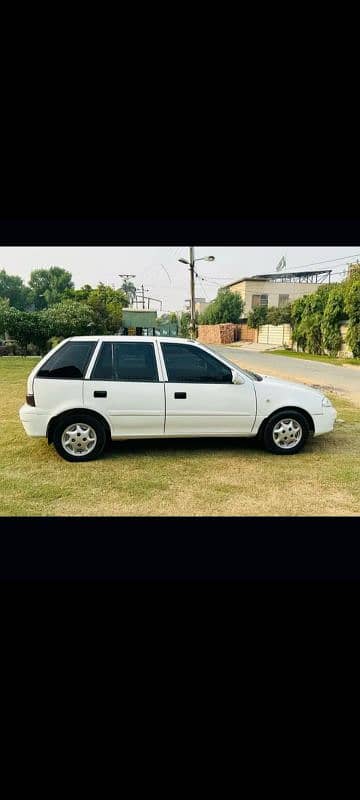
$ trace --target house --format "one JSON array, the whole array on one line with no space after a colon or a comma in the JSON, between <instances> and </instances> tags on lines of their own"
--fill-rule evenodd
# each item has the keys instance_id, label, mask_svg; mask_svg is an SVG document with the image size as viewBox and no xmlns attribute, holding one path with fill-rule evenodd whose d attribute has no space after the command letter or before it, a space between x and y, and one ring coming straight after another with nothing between
<instances>
[{"instance_id":1,"label":"house","mask_svg":"<svg viewBox=\"0 0 360 800\"><path fill-rule=\"evenodd\" d=\"M243 315L245 319L256 306L281 307L303 296L315 292L321 283L330 282L331 270L316 271L273 273L242 278L223 287L240 294L245 302Z\"/></svg>"}]
</instances>

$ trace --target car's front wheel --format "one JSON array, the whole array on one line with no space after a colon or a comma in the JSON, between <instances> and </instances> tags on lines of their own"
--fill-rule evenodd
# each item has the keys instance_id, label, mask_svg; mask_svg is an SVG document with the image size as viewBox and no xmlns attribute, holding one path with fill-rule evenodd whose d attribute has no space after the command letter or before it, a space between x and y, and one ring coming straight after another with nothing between
<instances>
[{"instance_id":1,"label":"car's front wheel","mask_svg":"<svg viewBox=\"0 0 360 800\"><path fill-rule=\"evenodd\" d=\"M273 415L266 423L263 433L263 442L266 449L271 452L281 455L293 455L301 450L309 436L309 425L305 416L299 412L285 410Z\"/></svg>"},{"instance_id":2,"label":"car's front wheel","mask_svg":"<svg viewBox=\"0 0 360 800\"><path fill-rule=\"evenodd\" d=\"M101 422L92 414L82 413L78 413L71 415L67 415L60 419L54 430L53 441L55 447L59 455L66 460L71 461L89 461L98 458L104 449L106 442L106 434L105 429Z\"/></svg>"}]
</instances>

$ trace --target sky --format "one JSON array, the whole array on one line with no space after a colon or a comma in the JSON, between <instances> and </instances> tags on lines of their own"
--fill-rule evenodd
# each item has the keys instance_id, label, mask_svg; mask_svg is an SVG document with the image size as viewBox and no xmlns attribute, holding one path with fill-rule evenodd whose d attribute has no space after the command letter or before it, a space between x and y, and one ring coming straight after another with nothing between
<instances>
[{"instance_id":1,"label":"sky","mask_svg":"<svg viewBox=\"0 0 360 800\"><path fill-rule=\"evenodd\" d=\"M119 273L128 273L136 275L131 280L139 288L144 285L145 295L162 301L162 312L183 310L190 295L190 279L188 267L177 260L182 257L189 259L188 247L57 247L0 247L0 270L5 269L7 273L21 276L26 284L33 269L60 266L71 272L75 286L79 288L86 283L96 286L100 281L119 289L122 282ZM332 281L341 280L347 263L360 259L360 246L350 247L232 247L195 247L195 258L202 258L208 255L216 256L214 262L200 261L195 267L199 276L196 280L196 296L211 300L215 297L220 286L247 276L274 272L282 256L286 255L286 272L310 267L315 262L329 262L315 265L313 269L330 269L334 271ZM149 307L160 310L160 303L151 302Z\"/></svg>"}]
</instances>

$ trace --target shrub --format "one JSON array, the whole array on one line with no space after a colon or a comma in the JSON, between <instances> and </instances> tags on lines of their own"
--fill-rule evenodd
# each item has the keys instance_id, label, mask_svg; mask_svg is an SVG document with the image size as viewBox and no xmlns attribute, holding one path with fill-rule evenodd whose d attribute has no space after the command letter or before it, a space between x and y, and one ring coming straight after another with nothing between
<instances>
[{"instance_id":1,"label":"shrub","mask_svg":"<svg viewBox=\"0 0 360 800\"><path fill-rule=\"evenodd\" d=\"M340 324L345 315L344 304L344 284L339 284L331 287L325 305L321 326L321 330L324 348L329 352L331 356L336 356L341 346L342 339L340 329Z\"/></svg>"},{"instance_id":2,"label":"shrub","mask_svg":"<svg viewBox=\"0 0 360 800\"><path fill-rule=\"evenodd\" d=\"M349 319L349 323L347 335L347 341L353 354L353 358L360 358L360 269L356 269L357 264L353 266L356 267L351 271L348 279L345 283L345 290L344 307Z\"/></svg>"},{"instance_id":3,"label":"shrub","mask_svg":"<svg viewBox=\"0 0 360 800\"><path fill-rule=\"evenodd\" d=\"M209 325L213 324L230 323L239 323L244 309L244 302L238 293L232 292L228 289L220 289L216 297L209 305L200 316L199 320L201 324Z\"/></svg>"},{"instance_id":4,"label":"shrub","mask_svg":"<svg viewBox=\"0 0 360 800\"><path fill-rule=\"evenodd\" d=\"M258 328L261 324L266 324L267 320L267 316L268 310L266 306L258 306L252 310L249 314L247 323L249 328Z\"/></svg>"},{"instance_id":5,"label":"shrub","mask_svg":"<svg viewBox=\"0 0 360 800\"><path fill-rule=\"evenodd\" d=\"M322 321L330 287L321 287L313 294L302 297L297 300L292 304L291 317L293 332L293 340L305 351L315 354L322 354L324 351L324 346L322 332Z\"/></svg>"}]
</instances>

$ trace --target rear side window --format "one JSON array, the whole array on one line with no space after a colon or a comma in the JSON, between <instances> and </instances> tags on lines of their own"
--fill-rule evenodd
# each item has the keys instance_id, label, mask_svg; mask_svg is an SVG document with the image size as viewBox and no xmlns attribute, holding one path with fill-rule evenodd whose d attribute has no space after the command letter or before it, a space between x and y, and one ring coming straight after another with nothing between
<instances>
[{"instance_id":1,"label":"rear side window","mask_svg":"<svg viewBox=\"0 0 360 800\"><path fill-rule=\"evenodd\" d=\"M153 382L158 381L158 374L154 349L154 345L150 343L136 343L138 342L119 343L105 342L102 346L91 376L91 380L103 380L145 382Z\"/></svg>"},{"instance_id":2,"label":"rear side window","mask_svg":"<svg viewBox=\"0 0 360 800\"><path fill-rule=\"evenodd\" d=\"M72 379L83 379L85 375L87 367L96 345L96 341L78 341L74 342L67 342L48 359L41 367L36 376L37 378Z\"/></svg>"}]
</instances>

